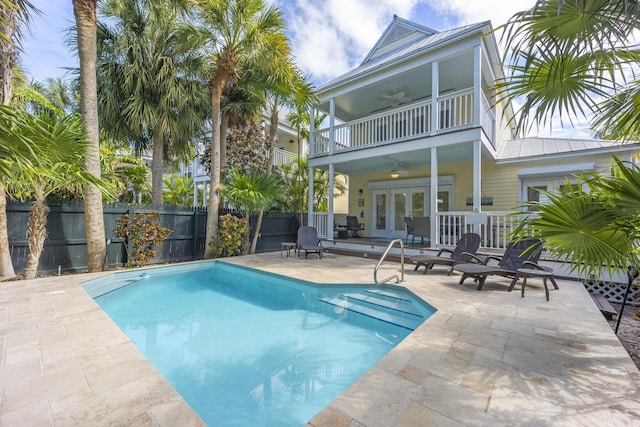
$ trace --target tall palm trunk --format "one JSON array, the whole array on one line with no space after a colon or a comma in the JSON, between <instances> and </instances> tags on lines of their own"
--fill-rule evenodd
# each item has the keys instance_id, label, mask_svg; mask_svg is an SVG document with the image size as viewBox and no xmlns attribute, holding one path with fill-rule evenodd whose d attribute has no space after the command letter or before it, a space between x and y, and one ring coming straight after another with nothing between
<instances>
[{"instance_id":1,"label":"tall palm trunk","mask_svg":"<svg viewBox=\"0 0 640 427\"><path fill-rule=\"evenodd\" d=\"M223 177L222 175L226 169L227 153L227 131L230 117L229 114L223 114L221 118L220 131L221 138L220 145L220 162L221 176L220 178L223 182Z\"/></svg>"},{"instance_id":2,"label":"tall palm trunk","mask_svg":"<svg viewBox=\"0 0 640 427\"><path fill-rule=\"evenodd\" d=\"M153 143L152 166L152 204L155 206L159 206L163 205L163 175L164 153L164 146L165 142L163 137L159 136L154 138Z\"/></svg>"},{"instance_id":3,"label":"tall palm trunk","mask_svg":"<svg viewBox=\"0 0 640 427\"><path fill-rule=\"evenodd\" d=\"M78 49L80 64L80 108L86 134L91 143L88 148L85 160L85 167L88 172L97 177L101 177L97 92L96 63L96 55L97 21L96 14L97 0L73 0L74 12L76 22ZM101 191L95 186L90 184L84 187L85 220L88 258L88 268L90 272L101 271L106 251L106 246L102 199Z\"/></svg>"},{"instance_id":4,"label":"tall palm trunk","mask_svg":"<svg viewBox=\"0 0 640 427\"><path fill-rule=\"evenodd\" d=\"M269 143L269 155L265 166L266 170L271 171L274 157L277 138L278 120L278 103L277 98L275 98L270 119L270 130L268 139ZM257 220L253 238L249 253L254 255L257 247L257 242L260 232L261 225L263 220L264 209L260 209Z\"/></svg>"},{"instance_id":5,"label":"tall palm trunk","mask_svg":"<svg viewBox=\"0 0 640 427\"><path fill-rule=\"evenodd\" d=\"M211 182L208 206L208 210L206 230L206 237L205 258L210 259L215 257L215 253L212 245L216 236L218 228L218 223L219 197L217 191L220 185L220 149L221 145L220 124L220 102L223 87L227 79L225 75L217 75L213 82L212 107L212 129L211 152L210 183Z\"/></svg>"},{"instance_id":6,"label":"tall palm trunk","mask_svg":"<svg viewBox=\"0 0 640 427\"><path fill-rule=\"evenodd\" d=\"M7 280L15 277L16 275L11 259L7 225L7 197L5 189L0 184L0 280Z\"/></svg>"},{"instance_id":7,"label":"tall palm trunk","mask_svg":"<svg viewBox=\"0 0 640 427\"><path fill-rule=\"evenodd\" d=\"M261 208L258 215L254 234L249 252L251 254L255 254L260 230L263 218L264 210L264 208Z\"/></svg>"},{"instance_id":8,"label":"tall palm trunk","mask_svg":"<svg viewBox=\"0 0 640 427\"><path fill-rule=\"evenodd\" d=\"M8 38L6 40L0 39L0 105L9 105L12 93L12 69L15 64L16 56L15 46L8 41L11 40L15 26L15 15L7 12L3 8L0 12L0 32ZM11 258L7 226L7 213L6 209L7 201L6 189L0 185L0 279L5 280L13 278L16 276Z\"/></svg>"},{"instance_id":9,"label":"tall palm trunk","mask_svg":"<svg viewBox=\"0 0 640 427\"><path fill-rule=\"evenodd\" d=\"M9 105L12 94L12 81L13 75L12 71L17 59L17 54L15 45L11 41L15 32L16 20L16 13L14 9L9 7L3 7L0 11L0 34L4 35L7 39L0 39L0 105Z\"/></svg>"},{"instance_id":10,"label":"tall palm trunk","mask_svg":"<svg viewBox=\"0 0 640 427\"><path fill-rule=\"evenodd\" d=\"M24 279L35 279L40 257L43 250L44 244L47 234L46 226L49 209L45 202L45 198L40 188L36 187L36 200L32 203L31 210L29 214L28 225L28 258L23 273Z\"/></svg>"}]
</instances>

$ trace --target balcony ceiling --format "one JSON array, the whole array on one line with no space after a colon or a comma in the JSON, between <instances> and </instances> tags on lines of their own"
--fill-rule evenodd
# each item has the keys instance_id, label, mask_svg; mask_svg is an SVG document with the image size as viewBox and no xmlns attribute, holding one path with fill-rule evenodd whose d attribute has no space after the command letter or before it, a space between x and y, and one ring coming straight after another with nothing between
<instances>
[{"instance_id":1,"label":"balcony ceiling","mask_svg":"<svg viewBox=\"0 0 640 427\"><path fill-rule=\"evenodd\" d=\"M402 105L421 100L431 97L432 68L430 63L403 73L394 75L390 78L353 90L349 90L349 86L345 85L339 89L341 93L335 97L336 109L336 117L343 122L351 121L393 108L388 98L382 97L404 92L404 96L412 100L399 103ZM439 62L439 78L440 94L451 92L468 88L473 86L473 56L471 52L467 52L458 56ZM321 102L317 107L325 113L329 113L329 99L324 99L320 92ZM354 87L360 82L354 81Z\"/></svg>"},{"instance_id":2,"label":"balcony ceiling","mask_svg":"<svg viewBox=\"0 0 640 427\"><path fill-rule=\"evenodd\" d=\"M426 148L421 150L395 153L393 155L389 155L366 158L360 158L355 160L342 163L335 163L334 168L335 172L349 175L354 175L386 171L390 173L393 168L399 169L430 168L431 162L431 148ZM453 145L438 148L438 161L439 165L454 163L465 163L470 164L473 160L472 142ZM403 178L415 178L418 176L408 175ZM319 167L326 169L326 167Z\"/></svg>"}]
</instances>

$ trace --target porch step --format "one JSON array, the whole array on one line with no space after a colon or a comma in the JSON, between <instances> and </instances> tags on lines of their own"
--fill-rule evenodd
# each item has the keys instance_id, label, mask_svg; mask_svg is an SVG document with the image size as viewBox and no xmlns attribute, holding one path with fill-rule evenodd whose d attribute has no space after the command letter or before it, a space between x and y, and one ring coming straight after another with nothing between
<instances>
[{"instance_id":1,"label":"porch step","mask_svg":"<svg viewBox=\"0 0 640 427\"><path fill-rule=\"evenodd\" d=\"M349 311L408 329L413 331L417 327L424 322L425 318L412 304L412 300L403 299L388 293L381 293L375 292L349 293L343 294L337 297L321 298L319 300L327 304L334 306L341 307Z\"/></svg>"}]
</instances>

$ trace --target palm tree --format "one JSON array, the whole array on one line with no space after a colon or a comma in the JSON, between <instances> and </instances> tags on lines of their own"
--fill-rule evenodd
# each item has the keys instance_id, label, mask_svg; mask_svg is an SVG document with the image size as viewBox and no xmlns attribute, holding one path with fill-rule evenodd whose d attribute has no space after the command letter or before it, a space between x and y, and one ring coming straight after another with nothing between
<instances>
[{"instance_id":1,"label":"palm tree","mask_svg":"<svg viewBox=\"0 0 640 427\"><path fill-rule=\"evenodd\" d=\"M64 116L59 119L56 115L46 112L36 115L32 115L23 110L18 112L18 120L9 138L24 138L41 147L40 151L46 154L38 158L34 169L18 168L15 172L15 179L8 185L8 192L13 198L34 198L29 216L29 225L28 244L29 252L23 275L27 279L35 278L46 235L46 227L48 208L45 201L47 196L62 188L85 185L87 181L104 188L101 183L90 174L85 173L81 166L87 143L80 119L76 116Z\"/></svg>"},{"instance_id":2,"label":"palm tree","mask_svg":"<svg viewBox=\"0 0 640 427\"><path fill-rule=\"evenodd\" d=\"M631 41L632 33L640 27L640 3L630 0L537 0L533 8L516 14L504 25L502 38L505 44L508 75L497 82L497 98L509 102L524 98L517 122L519 130L527 130L532 126L540 124L550 124L553 116L557 114L564 120L571 122L584 117L591 120L592 129L600 135L640 139L640 81L634 80L627 83L624 77L627 68L639 62L640 54Z\"/></svg>"},{"instance_id":3,"label":"palm tree","mask_svg":"<svg viewBox=\"0 0 640 427\"><path fill-rule=\"evenodd\" d=\"M221 145L220 124L221 110L220 105L223 89L227 83L239 80L242 68L247 69L247 63L269 64L268 58L287 56L289 49L284 29L284 20L280 11L274 6L267 6L263 0L223 0L219 1L197 0L198 20L203 24L198 33L203 37L205 49L211 60L212 70L209 80L212 90L211 123L212 127L211 150L211 191L209 199L206 232L206 248L205 257L210 259L214 256L211 245L217 231L219 201L216 190L220 188L220 155Z\"/></svg>"},{"instance_id":4,"label":"palm tree","mask_svg":"<svg viewBox=\"0 0 640 427\"><path fill-rule=\"evenodd\" d=\"M101 178L98 111L96 66L97 52L96 48L97 28L97 18L96 14L97 0L73 0L74 11L76 26L78 53L80 65L80 110L89 144L85 158L85 170L97 179ZM88 270L92 272L102 270L106 249L105 231L101 190L96 186L88 183L84 188L84 200L85 222L88 258Z\"/></svg>"},{"instance_id":5,"label":"palm tree","mask_svg":"<svg viewBox=\"0 0 640 427\"><path fill-rule=\"evenodd\" d=\"M193 178L185 177L181 177L174 175L172 175L163 179L165 187L163 193L164 203L171 206L187 206L189 207L193 205Z\"/></svg>"},{"instance_id":6,"label":"palm tree","mask_svg":"<svg viewBox=\"0 0 640 427\"><path fill-rule=\"evenodd\" d=\"M258 170L254 169L247 172L238 168L233 168L229 173L225 184L222 188L222 195L235 207L244 211L247 220L255 213L261 213L265 210L275 205L280 194L281 190L280 181L276 175L272 173L266 173L262 170ZM253 238L249 252L251 254L255 253L261 222L261 216L259 216L256 225Z\"/></svg>"},{"instance_id":7,"label":"palm tree","mask_svg":"<svg viewBox=\"0 0 640 427\"><path fill-rule=\"evenodd\" d=\"M39 13L28 0L0 0L0 106L9 105L12 97L12 90L13 70L17 60L19 43L21 39L22 32L29 22L29 17L32 12ZM6 194L4 185L0 185L0 278L10 278L15 277L15 271L12 264L9 247L6 211ZM10 150L16 155L13 159L17 161L21 159L25 160L21 155L29 156L31 150L21 151Z\"/></svg>"},{"instance_id":8,"label":"palm tree","mask_svg":"<svg viewBox=\"0 0 640 427\"><path fill-rule=\"evenodd\" d=\"M161 1L139 0L135 1L119 0L108 0L100 10L106 18L99 26L100 59L98 63L101 123L115 139L133 143L138 152L152 148L152 203L160 206L163 202L163 171L165 162L171 157L193 158L193 142L202 135L208 113L209 97L202 75L205 63L193 44L191 38L184 36L182 18L185 12L176 6L177 2L169 0Z\"/></svg>"},{"instance_id":9,"label":"palm tree","mask_svg":"<svg viewBox=\"0 0 640 427\"><path fill-rule=\"evenodd\" d=\"M521 129L534 124L547 123L555 113L571 117L593 114L592 129L601 136L622 140L640 138L640 81L620 84L616 77L629 65L637 65L640 59L631 39L632 33L640 28L639 2L628 0L593 1L575 0L538 0L533 9L514 15L504 27L512 74L497 84L501 98L511 102L521 96L525 98L518 124ZM549 203L534 203L536 215L523 220L514 237L533 235L543 239L547 248L553 255L570 262L573 269L585 274L599 275L604 271L628 275L629 288L636 276L640 263L636 243L640 233L638 214L640 210L640 170L637 165L626 163L614 158L613 174L609 176L580 175L577 186L568 182L556 191L547 194Z\"/></svg>"}]
</instances>

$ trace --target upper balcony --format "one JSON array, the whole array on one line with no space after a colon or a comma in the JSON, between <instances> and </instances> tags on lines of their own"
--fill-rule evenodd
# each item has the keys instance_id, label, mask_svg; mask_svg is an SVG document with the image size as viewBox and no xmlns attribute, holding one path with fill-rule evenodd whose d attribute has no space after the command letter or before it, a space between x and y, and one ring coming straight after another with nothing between
<instances>
[{"instance_id":1,"label":"upper balcony","mask_svg":"<svg viewBox=\"0 0 640 427\"><path fill-rule=\"evenodd\" d=\"M406 140L435 135L456 130L460 130L480 125L491 143L495 145L495 112L482 93L481 98L480 119L477 123L474 114L474 92L473 87L439 96L435 105L437 109L436 114L432 114L433 104L432 99L428 98L345 123L333 126L333 147L330 127L321 129L313 133L310 144L312 156L328 154L358 148L366 148Z\"/></svg>"}]
</instances>

